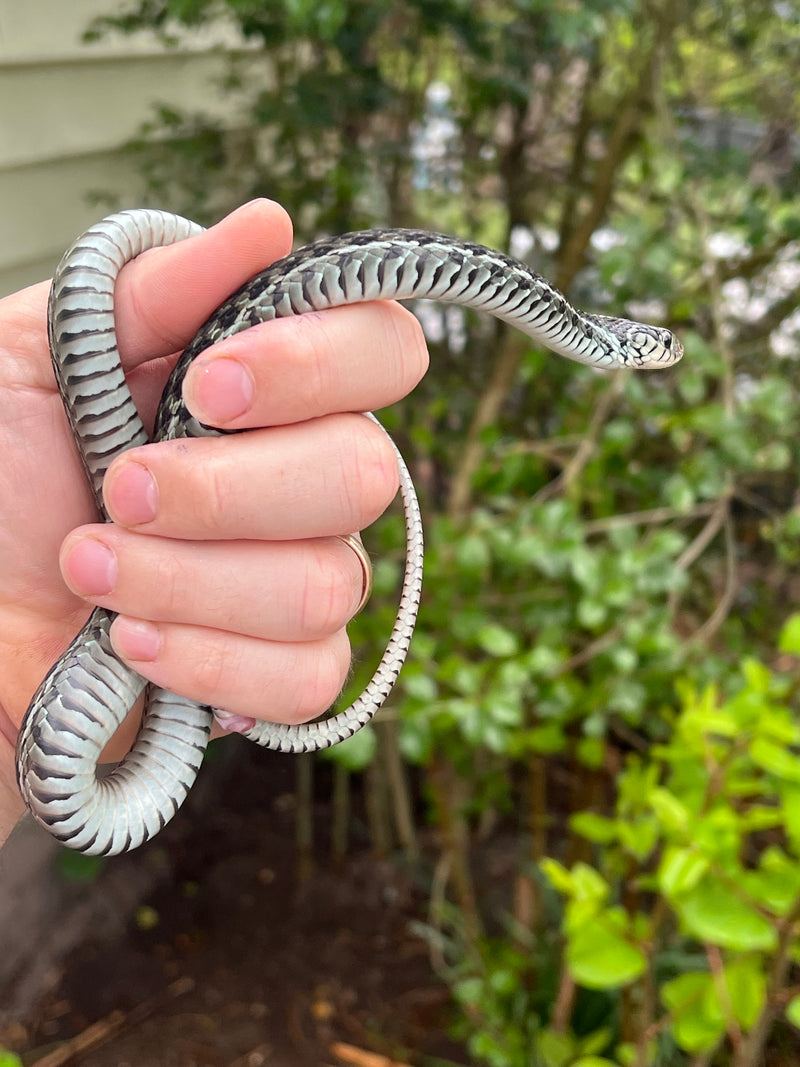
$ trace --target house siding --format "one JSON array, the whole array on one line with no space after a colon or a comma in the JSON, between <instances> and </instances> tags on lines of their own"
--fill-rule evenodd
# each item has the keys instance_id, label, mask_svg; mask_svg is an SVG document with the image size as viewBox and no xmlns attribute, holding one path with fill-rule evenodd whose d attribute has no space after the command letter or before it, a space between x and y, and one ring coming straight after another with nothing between
<instances>
[{"instance_id":1,"label":"house siding","mask_svg":"<svg viewBox=\"0 0 800 1067\"><path fill-rule=\"evenodd\" d=\"M0 0L0 296L50 276L65 247L108 209L97 204L97 193L112 193L120 206L136 205L142 198L142 184L122 149L161 102L179 109L200 110L225 120L231 107L217 88L230 52L246 51L230 26L220 25L182 36L179 47L167 47L148 34L114 35L88 45L80 39L94 16L120 10L115 0Z\"/></svg>"}]
</instances>

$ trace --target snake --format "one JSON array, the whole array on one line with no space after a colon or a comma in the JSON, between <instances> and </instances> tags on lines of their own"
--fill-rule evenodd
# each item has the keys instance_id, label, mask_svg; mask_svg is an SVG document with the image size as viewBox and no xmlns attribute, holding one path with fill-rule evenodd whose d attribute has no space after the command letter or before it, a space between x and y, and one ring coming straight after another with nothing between
<instances>
[{"instance_id":1,"label":"snake","mask_svg":"<svg viewBox=\"0 0 800 1067\"><path fill-rule=\"evenodd\" d=\"M209 346L261 322L365 301L430 299L488 312L560 356L597 368L662 369L680 361L684 347L669 328L576 310L559 290L524 263L486 247L433 232L397 229L372 229L320 239L278 260L245 283L210 316L177 361L164 390L150 440L221 435L222 431L198 422L183 404L181 385L190 363ZM16 771L21 795L34 818L64 845L90 855L115 855L138 847L158 833L180 808L194 782L204 756L215 709L150 684L116 655L108 636L114 613L98 607L42 681L24 716L17 743ZM149 441L129 391L118 353L114 317L114 286L122 266L144 251L190 238L203 228L177 215L153 209L134 209L111 214L79 237L64 255L53 276L48 307L48 334L56 382L100 515L108 521L102 498L103 478L112 461L124 451ZM383 657L362 694L343 711L307 724L285 725L260 720L243 735L263 746L286 752L311 752L344 741L370 721L392 691L408 651L421 598L423 549L420 509L409 472L395 444L408 545L398 611ZM107 774L98 767L104 747L144 692L145 702L140 730L127 756Z\"/></svg>"}]
</instances>

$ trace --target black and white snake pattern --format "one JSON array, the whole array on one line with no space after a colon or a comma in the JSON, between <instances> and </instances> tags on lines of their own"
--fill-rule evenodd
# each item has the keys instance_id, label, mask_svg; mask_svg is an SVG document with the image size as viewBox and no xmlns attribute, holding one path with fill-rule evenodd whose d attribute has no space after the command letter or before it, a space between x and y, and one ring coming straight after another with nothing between
<instances>
[{"instance_id":1,"label":"black and white snake pattern","mask_svg":"<svg viewBox=\"0 0 800 1067\"><path fill-rule=\"evenodd\" d=\"M521 262L484 247L437 234L407 230L369 230L318 241L278 261L246 283L211 316L177 362L161 399L153 440L220 434L194 419L183 406L180 383L191 361L208 346L260 322L351 303L378 300L432 299L490 312L561 356L600 368L662 369L679 361L684 349L669 329L576 311L559 291ZM214 709L149 685L143 724L131 751L109 775L97 777L99 756L148 683L116 656L109 642L112 613L98 607L39 687L22 722L17 749L17 777L24 800L36 819L66 846L91 854L115 854L137 847L158 832L180 807L196 777L208 740ZM196 223L156 210L132 210L110 216L81 236L64 256L53 278L48 316L51 351L59 390L100 511L106 519L101 492L105 472L117 454L149 440L127 389L116 346L113 299L115 280L125 263L147 249L185 239L200 231ZM262 745L288 752L308 752L332 745L354 734L373 717L393 687L408 651L420 600L423 556L420 513L409 472L398 452L407 539L406 565L397 619L382 660L363 693L341 713L307 725L289 726L260 721L244 735Z\"/></svg>"}]
</instances>

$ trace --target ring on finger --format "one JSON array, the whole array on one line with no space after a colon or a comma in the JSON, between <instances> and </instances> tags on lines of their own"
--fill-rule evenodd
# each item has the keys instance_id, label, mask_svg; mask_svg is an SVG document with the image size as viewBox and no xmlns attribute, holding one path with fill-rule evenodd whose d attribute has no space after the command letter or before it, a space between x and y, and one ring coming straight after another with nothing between
<instances>
[{"instance_id":1,"label":"ring on finger","mask_svg":"<svg viewBox=\"0 0 800 1067\"><path fill-rule=\"evenodd\" d=\"M373 575L371 561L359 534L354 533L346 535L336 535L337 539L349 547L354 553L358 559L362 570L362 593L354 615L360 613L369 599L372 591L373 581Z\"/></svg>"}]
</instances>

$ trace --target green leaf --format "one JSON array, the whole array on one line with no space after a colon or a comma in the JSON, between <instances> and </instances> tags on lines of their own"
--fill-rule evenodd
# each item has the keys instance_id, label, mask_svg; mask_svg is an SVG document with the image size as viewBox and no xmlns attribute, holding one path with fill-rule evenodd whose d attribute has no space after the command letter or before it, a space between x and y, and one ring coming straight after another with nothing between
<instances>
[{"instance_id":1,"label":"green leaf","mask_svg":"<svg viewBox=\"0 0 800 1067\"><path fill-rule=\"evenodd\" d=\"M548 857L541 860L539 865L541 870L548 879L555 889L563 895L568 896L572 895L574 885L572 875L568 868L565 867L557 861Z\"/></svg>"},{"instance_id":2,"label":"green leaf","mask_svg":"<svg viewBox=\"0 0 800 1067\"><path fill-rule=\"evenodd\" d=\"M709 868L709 859L690 848L671 847L666 849L657 873L658 885L665 896L670 897L685 893L694 888Z\"/></svg>"},{"instance_id":3,"label":"green leaf","mask_svg":"<svg viewBox=\"0 0 800 1067\"><path fill-rule=\"evenodd\" d=\"M481 627L477 634L477 640L481 648L490 655L496 657L507 657L516 654L519 649L519 639L514 632L496 623L490 623Z\"/></svg>"},{"instance_id":4,"label":"green leaf","mask_svg":"<svg viewBox=\"0 0 800 1067\"><path fill-rule=\"evenodd\" d=\"M607 604L604 600L597 598L582 598L579 602L577 608L577 617L580 624L588 629L595 629L601 625L608 616L608 608Z\"/></svg>"},{"instance_id":5,"label":"green leaf","mask_svg":"<svg viewBox=\"0 0 800 1067\"><path fill-rule=\"evenodd\" d=\"M744 871L741 878L743 888L749 897L756 901L763 907L782 917L788 914L800 896L800 864L788 856L779 846L772 846L765 851L761 858L758 869Z\"/></svg>"},{"instance_id":6,"label":"green leaf","mask_svg":"<svg viewBox=\"0 0 800 1067\"><path fill-rule=\"evenodd\" d=\"M711 976L706 973L695 972L682 975L666 983L661 990L662 1001L672 1016L672 1030L675 1041L682 1049L691 1054L706 1052L712 1049L725 1032L724 1018L718 1006Z\"/></svg>"},{"instance_id":7,"label":"green leaf","mask_svg":"<svg viewBox=\"0 0 800 1067\"><path fill-rule=\"evenodd\" d=\"M784 820L783 813L776 807L756 804L741 814L739 818L739 824L742 829L751 833L775 828L783 825Z\"/></svg>"},{"instance_id":8,"label":"green leaf","mask_svg":"<svg viewBox=\"0 0 800 1067\"><path fill-rule=\"evenodd\" d=\"M685 926L690 933L702 941L733 950L750 950L771 951L777 945L777 934L774 928L760 913L737 897L732 887L713 875L708 875L683 898L679 898L673 903Z\"/></svg>"},{"instance_id":9,"label":"green leaf","mask_svg":"<svg viewBox=\"0 0 800 1067\"><path fill-rule=\"evenodd\" d=\"M617 825L616 821L591 812L580 812L570 818L570 826L574 831L592 842L600 844L609 844L617 838Z\"/></svg>"},{"instance_id":10,"label":"green leaf","mask_svg":"<svg viewBox=\"0 0 800 1067\"><path fill-rule=\"evenodd\" d=\"M333 761L341 763L347 770L354 772L360 772L370 765L375 755L377 744L376 734L374 728L368 724L345 740L334 746L325 750L325 756Z\"/></svg>"},{"instance_id":11,"label":"green leaf","mask_svg":"<svg viewBox=\"0 0 800 1067\"><path fill-rule=\"evenodd\" d=\"M664 493L670 506L679 511L689 511L695 502L695 494L693 488L684 476L680 474L674 474L666 479L664 486Z\"/></svg>"},{"instance_id":12,"label":"green leaf","mask_svg":"<svg viewBox=\"0 0 800 1067\"><path fill-rule=\"evenodd\" d=\"M741 671L750 688L760 693L765 694L769 691L772 679L771 673L767 667L759 661L751 657L747 657L741 664Z\"/></svg>"},{"instance_id":13,"label":"green leaf","mask_svg":"<svg viewBox=\"0 0 800 1067\"><path fill-rule=\"evenodd\" d=\"M799 995L792 998L786 1007L785 1014L788 1021L794 1026L800 1029L800 995Z\"/></svg>"},{"instance_id":14,"label":"green leaf","mask_svg":"<svg viewBox=\"0 0 800 1067\"><path fill-rule=\"evenodd\" d=\"M611 1027L603 1027L587 1034L581 1037L578 1046L579 1052L584 1056L596 1055L609 1046L613 1032Z\"/></svg>"},{"instance_id":15,"label":"green leaf","mask_svg":"<svg viewBox=\"0 0 800 1067\"><path fill-rule=\"evenodd\" d=\"M761 1013L766 997L766 980L757 959L751 957L735 960L724 968L724 978L733 1015L740 1026L746 1031L752 1028Z\"/></svg>"},{"instance_id":16,"label":"green leaf","mask_svg":"<svg viewBox=\"0 0 800 1067\"><path fill-rule=\"evenodd\" d=\"M657 846L660 837L658 821L651 816L638 818L632 822L620 820L618 824L619 840L625 851L631 854L640 862L646 860Z\"/></svg>"},{"instance_id":17,"label":"green leaf","mask_svg":"<svg viewBox=\"0 0 800 1067\"><path fill-rule=\"evenodd\" d=\"M438 699L439 691L435 679L421 670L415 669L416 665L409 665L412 669L401 675L403 688L407 695L421 701L432 702Z\"/></svg>"},{"instance_id":18,"label":"green leaf","mask_svg":"<svg viewBox=\"0 0 800 1067\"><path fill-rule=\"evenodd\" d=\"M688 830L690 822L690 812L680 800L665 788L657 787L650 792L648 800L660 823L667 829L684 833Z\"/></svg>"},{"instance_id":19,"label":"green leaf","mask_svg":"<svg viewBox=\"0 0 800 1067\"><path fill-rule=\"evenodd\" d=\"M566 1067L572 1063L575 1047L574 1039L569 1033L557 1032L547 1028L537 1038L537 1051L544 1067Z\"/></svg>"},{"instance_id":20,"label":"green leaf","mask_svg":"<svg viewBox=\"0 0 800 1067\"><path fill-rule=\"evenodd\" d=\"M780 651L794 655L800 656L800 613L791 615L784 625L779 637L778 646Z\"/></svg>"},{"instance_id":21,"label":"green leaf","mask_svg":"<svg viewBox=\"0 0 800 1067\"><path fill-rule=\"evenodd\" d=\"M618 1063L605 1058L592 1055L588 1056L582 1056L578 1059L572 1062L571 1067L619 1067Z\"/></svg>"},{"instance_id":22,"label":"green leaf","mask_svg":"<svg viewBox=\"0 0 800 1067\"><path fill-rule=\"evenodd\" d=\"M765 770L787 781L800 784L800 761L791 750L764 737L756 737L750 747L750 755L754 762Z\"/></svg>"},{"instance_id":23,"label":"green leaf","mask_svg":"<svg viewBox=\"0 0 800 1067\"><path fill-rule=\"evenodd\" d=\"M468 533L459 537L456 543L456 562L462 570L481 574L488 569L491 562L491 554L486 539L474 533Z\"/></svg>"},{"instance_id":24,"label":"green leaf","mask_svg":"<svg viewBox=\"0 0 800 1067\"><path fill-rule=\"evenodd\" d=\"M0 1067L23 1067L23 1061L12 1052L0 1048Z\"/></svg>"},{"instance_id":25,"label":"green leaf","mask_svg":"<svg viewBox=\"0 0 800 1067\"><path fill-rule=\"evenodd\" d=\"M800 786L785 781L780 784L779 793L786 832L796 854L800 854Z\"/></svg>"},{"instance_id":26,"label":"green leaf","mask_svg":"<svg viewBox=\"0 0 800 1067\"><path fill-rule=\"evenodd\" d=\"M610 889L609 884L596 869L583 862L576 862L572 869L574 892L576 899L602 901L608 897Z\"/></svg>"},{"instance_id":27,"label":"green leaf","mask_svg":"<svg viewBox=\"0 0 800 1067\"><path fill-rule=\"evenodd\" d=\"M551 755L564 751L566 740L563 727L559 722L548 722L532 728L525 732L524 739L526 749L542 755Z\"/></svg>"},{"instance_id":28,"label":"green leaf","mask_svg":"<svg viewBox=\"0 0 800 1067\"><path fill-rule=\"evenodd\" d=\"M638 1067L642 1062L638 1045L631 1042L623 1042L616 1047L615 1052L621 1067ZM657 1045L654 1038L645 1043L645 1056L644 1061L645 1067L654 1067L657 1062Z\"/></svg>"},{"instance_id":29,"label":"green leaf","mask_svg":"<svg viewBox=\"0 0 800 1067\"><path fill-rule=\"evenodd\" d=\"M598 769L603 765L606 749L605 741L599 737L585 736L579 739L576 748L576 755L582 766L588 767L594 769Z\"/></svg>"},{"instance_id":30,"label":"green leaf","mask_svg":"<svg viewBox=\"0 0 800 1067\"><path fill-rule=\"evenodd\" d=\"M589 592L597 591L601 584L603 564L600 554L584 546L577 546L570 556L570 568L577 583Z\"/></svg>"},{"instance_id":31,"label":"green leaf","mask_svg":"<svg viewBox=\"0 0 800 1067\"><path fill-rule=\"evenodd\" d=\"M622 923L615 919L613 911L600 914L595 921L584 925L569 937L566 956L569 973L578 984L591 989L612 989L628 985L643 974L648 963L642 950L625 939L621 930Z\"/></svg>"}]
</instances>

